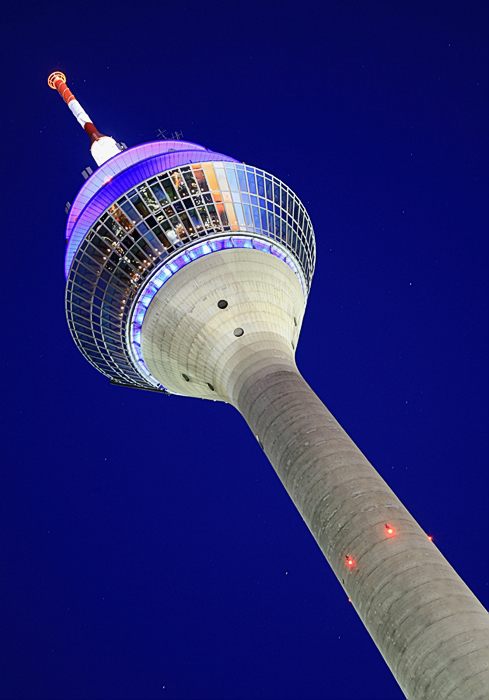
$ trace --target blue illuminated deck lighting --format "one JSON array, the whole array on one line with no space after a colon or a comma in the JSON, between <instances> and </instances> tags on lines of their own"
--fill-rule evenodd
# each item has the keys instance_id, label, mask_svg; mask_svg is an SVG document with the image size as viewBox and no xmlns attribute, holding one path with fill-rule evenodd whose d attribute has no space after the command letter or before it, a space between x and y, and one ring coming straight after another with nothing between
<instances>
[{"instance_id":1,"label":"blue illuminated deck lighting","mask_svg":"<svg viewBox=\"0 0 489 700\"><path fill-rule=\"evenodd\" d=\"M297 371L295 354L316 261L315 239L309 215L299 197L276 176L194 143L180 140L155 141L128 148L98 131L69 89L64 75L57 72L48 77L49 86L57 90L90 138L91 151L98 166L81 187L70 208L66 228L66 315L74 341L87 360L113 383L168 394L224 401L238 409L249 425L408 699L482 700L489 698L489 615ZM326 235L327 221L321 221L321 235Z\"/></svg>"}]
</instances>

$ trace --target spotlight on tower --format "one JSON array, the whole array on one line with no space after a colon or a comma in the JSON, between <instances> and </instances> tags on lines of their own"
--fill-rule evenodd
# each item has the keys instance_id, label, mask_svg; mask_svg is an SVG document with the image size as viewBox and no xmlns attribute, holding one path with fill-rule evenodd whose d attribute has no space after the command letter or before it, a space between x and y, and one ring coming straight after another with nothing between
<instances>
[{"instance_id":1,"label":"spotlight on tower","mask_svg":"<svg viewBox=\"0 0 489 700\"><path fill-rule=\"evenodd\" d=\"M52 73L48 84L58 91L92 140L92 152L99 167L80 189L69 210L66 232L66 315L73 339L87 360L115 384L182 396L223 401L235 407L248 423L407 698L411 700L486 700L489 696L489 624L487 612L300 375L294 358L317 257L313 229L306 207L288 185L267 172L185 140L167 140L141 144L121 152L114 140L98 132L67 86L63 73ZM395 534L389 523L393 515L402 537L384 547L378 533L385 527L388 536ZM353 573L345 576L345 564Z\"/></svg>"}]
</instances>

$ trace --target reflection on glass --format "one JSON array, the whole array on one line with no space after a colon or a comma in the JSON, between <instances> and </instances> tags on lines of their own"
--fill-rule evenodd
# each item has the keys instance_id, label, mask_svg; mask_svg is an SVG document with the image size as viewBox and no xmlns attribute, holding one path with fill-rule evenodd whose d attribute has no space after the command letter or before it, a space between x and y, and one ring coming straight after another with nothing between
<instances>
[{"instance_id":1,"label":"reflection on glass","mask_svg":"<svg viewBox=\"0 0 489 700\"><path fill-rule=\"evenodd\" d=\"M205 174L211 190L219 190L219 188L214 170L211 164L204 164Z\"/></svg>"},{"instance_id":2,"label":"reflection on glass","mask_svg":"<svg viewBox=\"0 0 489 700\"><path fill-rule=\"evenodd\" d=\"M204 175L203 171L199 168L194 170L194 174L200 188L201 192L208 192L209 189L205 178Z\"/></svg>"}]
</instances>

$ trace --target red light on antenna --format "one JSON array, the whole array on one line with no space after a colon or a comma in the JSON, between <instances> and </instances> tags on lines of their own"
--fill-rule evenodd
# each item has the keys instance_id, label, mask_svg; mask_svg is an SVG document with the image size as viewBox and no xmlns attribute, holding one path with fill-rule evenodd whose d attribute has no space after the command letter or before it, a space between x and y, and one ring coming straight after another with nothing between
<instances>
[{"instance_id":1,"label":"red light on antenna","mask_svg":"<svg viewBox=\"0 0 489 700\"><path fill-rule=\"evenodd\" d=\"M393 527L387 524L385 526L387 535L389 536L393 536L395 533L395 531Z\"/></svg>"},{"instance_id":2,"label":"red light on antenna","mask_svg":"<svg viewBox=\"0 0 489 700\"><path fill-rule=\"evenodd\" d=\"M354 566L355 562L354 561L350 556L346 556L346 562L347 564L350 568Z\"/></svg>"},{"instance_id":3,"label":"red light on antenna","mask_svg":"<svg viewBox=\"0 0 489 700\"><path fill-rule=\"evenodd\" d=\"M430 535L427 535L428 538L431 542L433 539L434 538Z\"/></svg>"}]
</instances>

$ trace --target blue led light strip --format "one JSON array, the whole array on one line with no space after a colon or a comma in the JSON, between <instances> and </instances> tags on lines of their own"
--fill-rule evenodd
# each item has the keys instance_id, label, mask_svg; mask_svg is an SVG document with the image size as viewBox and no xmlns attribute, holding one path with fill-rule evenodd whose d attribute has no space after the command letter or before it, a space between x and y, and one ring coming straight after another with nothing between
<instances>
[{"instance_id":1,"label":"blue led light strip","mask_svg":"<svg viewBox=\"0 0 489 700\"><path fill-rule=\"evenodd\" d=\"M147 310L153 299L163 284L179 270L200 257L225 249L248 248L270 253L283 260L298 277L301 284L304 296L307 300L307 287L301 271L293 256L280 245L261 238L239 235L241 236L223 236L205 240L179 253L165 264L158 268L141 291L131 315L131 320L128 326L129 344L128 342L134 364L143 377L154 386L162 387L151 374L144 361L141 348L141 330Z\"/></svg>"}]
</instances>

